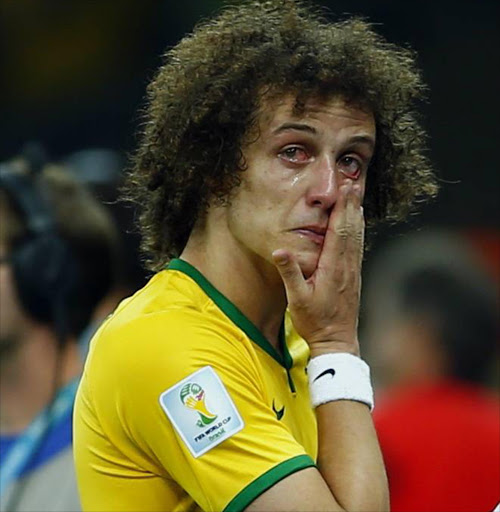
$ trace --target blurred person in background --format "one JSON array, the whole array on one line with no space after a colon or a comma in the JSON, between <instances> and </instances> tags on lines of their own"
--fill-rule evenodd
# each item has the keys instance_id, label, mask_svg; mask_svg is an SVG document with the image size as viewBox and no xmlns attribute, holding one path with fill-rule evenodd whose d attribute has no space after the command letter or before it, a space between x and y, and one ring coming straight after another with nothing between
<instances>
[{"instance_id":1,"label":"blurred person in background","mask_svg":"<svg viewBox=\"0 0 500 512\"><path fill-rule=\"evenodd\" d=\"M46 164L39 148L30 146L22 157L1 164L0 171L0 474L1 510L72 511L81 509L76 485L72 452L72 412L75 392L82 365L76 340L89 322L95 307L111 288L113 281L113 264L116 259L116 228L103 207L65 169L53 164Z\"/></svg>"},{"instance_id":2,"label":"blurred person in background","mask_svg":"<svg viewBox=\"0 0 500 512\"><path fill-rule=\"evenodd\" d=\"M113 264L114 285L94 310L90 323L81 334L78 341L83 358L87 356L90 339L102 322L115 308L123 298L130 295L145 284L145 270L140 266L139 249L139 238L137 230L133 224L134 218L134 211L129 205L119 199L119 192L123 184L125 159L121 153L107 148L85 148L72 153L63 158L62 162L67 170L78 182L83 184L102 205L119 228L117 235L118 255Z\"/></svg>"},{"instance_id":3,"label":"blurred person in background","mask_svg":"<svg viewBox=\"0 0 500 512\"><path fill-rule=\"evenodd\" d=\"M437 190L433 169L424 155L425 138L417 119L416 104L424 90L413 54L382 39L367 23L354 19L334 24L299 2L288 0L241 3L200 26L165 55L166 62L150 85L144 130L128 180L127 192L139 207L143 247L155 274L145 287L123 302L93 337L75 405L75 457L83 507L87 510L205 510L220 511L385 510L389 508L386 476L370 412L373 402L368 366L360 357L357 327L365 216L370 225L383 220L401 220Z\"/></svg>"},{"instance_id":4,"label":"blurred person in background","mask_svg":"<svg viewBox=\"0 0 500 512\"><path fill-rule=\"evenodd\" d=\"M444 231L430 231L408 236L391 243L381 250L370 267L365 282L365 323L363 339L369 342L369 357L380 393L374 417L388 473L392 512L450 512L491 511L500 500L500 402L488 387L494 381L498 385L498 286L484 270L472 247L464 236Z\"/></svg>"}]
</instances>

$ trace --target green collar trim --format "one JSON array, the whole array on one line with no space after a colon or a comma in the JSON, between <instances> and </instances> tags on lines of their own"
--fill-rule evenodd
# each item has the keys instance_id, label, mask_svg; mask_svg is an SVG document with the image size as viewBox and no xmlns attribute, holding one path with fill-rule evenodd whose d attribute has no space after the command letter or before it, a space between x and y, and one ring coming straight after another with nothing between
<instances>
[{"instance_id":1,"label":"green collar trim","mask_svg":"<svg viewBox=\"0 0 500 512\"><path fill-rule=\"evenodd\" d=\"M194 267L186 261L179 259L172 259L166 267L169 270L177 270L187 275L194 280L232 322L236 325L253 341L288 371L293 365L293 360L288 350L285 339L284 321L281 326L279 336L279 343L282 350L283 356L275 349L255 325L226 297L220 292Z\"/></svg>"}]
</instances>

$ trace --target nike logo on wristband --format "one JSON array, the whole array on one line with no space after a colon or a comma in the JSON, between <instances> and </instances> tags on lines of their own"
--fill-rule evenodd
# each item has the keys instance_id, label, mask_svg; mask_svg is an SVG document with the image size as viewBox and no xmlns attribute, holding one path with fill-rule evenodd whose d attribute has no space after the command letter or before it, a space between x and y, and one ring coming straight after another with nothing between
<instances>
[{"instance_id":1,"label":"nike logo on wristband","mask_svg":"<svg viewBox=\"0 0 500 512\"><path fill-rule=\"evenodd\" d=\"M313 382L317 381L320 378L324 376L329 374L333 377L335 374L335 370L333 369L329 369L325 370L316 377Z\"/></svg>"}]
</instances>

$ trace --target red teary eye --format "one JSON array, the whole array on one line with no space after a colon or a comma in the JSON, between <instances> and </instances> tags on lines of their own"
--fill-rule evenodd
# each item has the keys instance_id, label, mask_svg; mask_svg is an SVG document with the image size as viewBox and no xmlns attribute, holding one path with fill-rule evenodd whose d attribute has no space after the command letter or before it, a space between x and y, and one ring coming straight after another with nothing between
<instances>
[{"instance_id":1,"label":"red teary eye","mask_svg":"<svg viewBox=\"0 0 500 512\"><path fill-rule=\"evenodd\" d=\"M309 156L305 149L299 146L289 146L280 151L279 156L283 160L294 163L302 163L308 161L310 157Z\"/></svg>"},{"instance_id":2,"label":"red teary eye","mask_svg":"<svg viewBox=\"0 0 500 512\"><path fill-rule=\"evenodd\" d=\"M353 157L349 156L345 156L340 159L339 164L339 170L346 176L352 179L357 179L361 173L361 169L362 165L360 161Z\"/></svg>"}]
</instances>

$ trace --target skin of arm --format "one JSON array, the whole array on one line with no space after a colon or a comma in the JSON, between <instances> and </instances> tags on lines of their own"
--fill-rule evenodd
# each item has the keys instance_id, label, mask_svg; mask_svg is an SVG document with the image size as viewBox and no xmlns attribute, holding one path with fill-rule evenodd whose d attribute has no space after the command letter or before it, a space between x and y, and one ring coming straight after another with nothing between
<instances>
[{"instance_id":1,"label":"skin of arm","mask_svg":"<svg viewBox=\"0 0 500 512\"><path fill-rule=\"evenodd\" d=\"M385 468L370 411L367 405L355 401L341 400L319 405L316 410L319 442L318 468L309 468L293 474L279 482L260 496L247 508L247 512L270 511L389 511L389 494ZM364 225L360 186L348 183L340 188L339 198L330 216L328 228L318 265L313 275L306 280L293 256L282 248L273 252L273 258L285 285L290 312L296 331L310 344L311 358L330 353L349 353L359 356L357 329L361 282L361 268L363 252Z\"/></svg>"}]
</instances>

